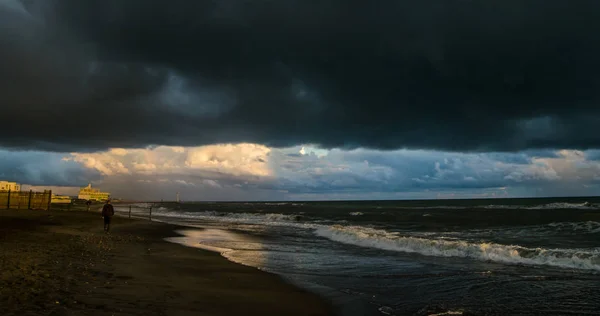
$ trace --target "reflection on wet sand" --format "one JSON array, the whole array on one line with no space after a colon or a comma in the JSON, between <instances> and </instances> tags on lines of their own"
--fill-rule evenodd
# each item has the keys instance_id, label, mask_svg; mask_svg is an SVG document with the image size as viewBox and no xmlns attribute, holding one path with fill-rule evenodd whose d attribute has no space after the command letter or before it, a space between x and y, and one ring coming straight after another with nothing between
<instances>
[{"instance_id":1,"label":"reflection on wet sand","mask_svg":"<svg viewBox=\"0 0 600 316\"><path fill-rule=\"evenodd\" d=\"M198 248L220 253L228 259L234 262L250 266L256 267L260 269L265 266L266 260L264 244L257 238L227 230L208 228L206 229L184 229L176 231L182 237L174 237L166 238L165 241L181 244L185 246ZM242 261L239 255L240 251L244 252Z\"/></svg>"}]
</instances>

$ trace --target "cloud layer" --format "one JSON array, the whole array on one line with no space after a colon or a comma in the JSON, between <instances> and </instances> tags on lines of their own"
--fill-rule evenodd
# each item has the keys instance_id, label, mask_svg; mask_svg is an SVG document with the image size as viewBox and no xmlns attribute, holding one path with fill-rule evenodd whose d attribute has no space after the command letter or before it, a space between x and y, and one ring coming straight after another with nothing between
<instances>
[{"instance_id":1,"label":"cloud layer","mask_svg":"<svg viewBox=\"0 0 600 316\"><path fill-rule=\"evenodd\" d=\"M534 196L597 195L600 191L600 162L589 158L591 153L573 150L547 151L530 151L519 153L457 153L416 150L381 151L365 149L347 151L338 149L328 150L318 149L312 146L302 146L276 149L255 144L244 143L193 147L177 147L161 146L149 149L127 149L117 148L95 153L52 154L35 152L1 152L0 178L41 186L61 185L66 186L81 186L89 182L111 192L117 197L148 200L173 199L178 191L185 200L277 200L310 199L387 199L473 197L515 197Z\"/></svg>"},{"instance_id":2,"label":"cloud layer","mask_svg":"<svg viewBox=\"0 0 600 316\"><path fill-rule=\"evenodd\" d=\"M328 148L408 148L459 151L514 151L532 148L557 148L580 149L599 148L600 136L595 131L600 116L598 80L600 49L596 33L600 26L600 3L596 1L503 1L362 1L336 0L316 3L296 0L253 2L238 0L209 1L33 0L5 0L0 2L0 97L3 121L0 146L66 152L167 145L186 146L247 142L280 148L309 143Z\"/></svg>"},{"instance_id":3,"label":"cloud layer","mask_svg":"<svg viewBox=\"0 0 600 316\"><path fill-rule=\"evenodd\" d=\"M91 181L97 181L102 179L103 175L99 172L74 161L69 161L64 154L42 152L36 151L24 151L20 152L8 151L0 148L0 180L16 181L24 184L44 186L82 186Z\"/></svg>"}]
</instances>

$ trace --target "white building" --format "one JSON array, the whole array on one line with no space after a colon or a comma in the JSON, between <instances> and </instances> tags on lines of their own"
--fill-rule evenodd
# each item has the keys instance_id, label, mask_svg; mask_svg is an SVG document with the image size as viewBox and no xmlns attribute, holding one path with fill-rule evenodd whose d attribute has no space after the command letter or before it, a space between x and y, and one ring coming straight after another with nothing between
<instances>
[{"instance_id":1,"label":"white building","mask_svg":"<svg viewBox=\"0 0 600 316\"><path fill-rule=\"evenodd\" d=\"M105 201L110 198L110 193L106 192L101 192L101 191L97 189L93 189L89 183L88 186L80 189L79 196L78 194L78 199L88 200Z\"/></svg>"},{"instance_id":2,"label":"white building","mask_svg":"<svg viewBox=\"0 0 600 316\"><path fill-rule=\"evenodd\" d=\"M21 185L15 182L1 181L0 182L0 191L20 191L21 189Z\"/></svg>"}]
</instances>

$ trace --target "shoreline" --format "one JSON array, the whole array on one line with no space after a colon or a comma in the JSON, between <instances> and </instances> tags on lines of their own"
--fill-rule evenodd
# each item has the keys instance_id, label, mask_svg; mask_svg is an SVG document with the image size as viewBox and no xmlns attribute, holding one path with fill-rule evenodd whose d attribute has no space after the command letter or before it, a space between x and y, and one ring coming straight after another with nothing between
<instances>
[{"instance_id":1,"label":"shoreline","mask_svg":"<svg viewBox=\"0 0 600 316\"><path fill-rule=\"evenodd\" d=\"M140 315L157 314L196 315L200 314L221 315L335 315L332 303L321 297L291 283L281 276L229 261L217 253L167 242L164 238L181 236L175 232L180 226L164 223L118 217L113 222L110 235L102 232L102 221L98 213L75 210L67 211L51 211L1 210L0 215L0 260L4 269L0 272L0 309L4 315L29 313L53 313L73 315Z\"/></svg>"},{"instance_id":2,"label":"shoreline","mask_svg":"<svg viewBox=\"0 0 600 316\"><path fill-rule=\"evenodd\" d=\"M231 262L253 268L263 272L275 275L279 277L287 283L317 295L328 301L334 308L335 314L341 316L381 316L380 309L386 307L374 304L369 301L359 297L345 293L339 290L319 284L292 278L284 273L278 273L269 271L262 268L238 261L232 260L225 253L236 250L214 247L199 243L193 243L184 240L190 237L187 233L198 230L201 231L209 229L212 230L229 230L226 228L209 228L203 227L172 224L167 222L157 221L157 222L175 226L177 230L173 230L178 236L165 238L167 242L178 244L186 247L200 249L218 254L223 258Z\"/></svg>"}]
</instances>

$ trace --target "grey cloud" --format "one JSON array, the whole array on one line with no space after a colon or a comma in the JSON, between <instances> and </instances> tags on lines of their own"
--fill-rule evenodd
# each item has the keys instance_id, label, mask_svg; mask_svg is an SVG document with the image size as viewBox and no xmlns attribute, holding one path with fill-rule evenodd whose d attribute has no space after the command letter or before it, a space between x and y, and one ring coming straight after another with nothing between
<instances>
[{"instance_id":1,"label":"grey cloud","mask_svg":"<svg viewBox=\"0 0 600 316\"><path fill-rule=\"evenodd\" d=\"M587 160L599 161L600 159L600 150L591 150L585 152L585 156Z\"/></svg>"},{"instance_id":2,"label":"grey cloud","mask_svg":"<svg viewBox=\"0 0 600 316\"><path fill-rule=\"evenodd\" d=\"M590 160L572 160L576 153L566 156L549 151L529 151L521 153L456 153L429 151L379 151L361 149L352 151L333 150L321 158L311 155L291 156L285 151L273 151L271 157L278 180L267 187L284 189L292 194L307 196L334 194L355 194L361 196L376 192L391 198L396 194L406 194L418 192L460 192L465 196L471 193L484 192L506 195L509 189L511 195L521 196L568 195L597 194L597 178L593 175L600 170L600 165ZM589 152L584 152L582 156L589 156ZM430 198L436 194L429 193ZM295 152L297 148L289 150Z\"/></svg>"},{"instance_id":3,"label":"grey cloud","mask_svg":"<svg viewBox=\"0 0 600 316\"><path fill-rule=\"evenodd\" d=\"M327 156L320 158L313 155L291 156L284 151L275 151L271 153L271 160L277 179L273 182L261 184L266 188L272 189L277 188L286 190L293 194L339 193L396 192L413 192L427 190L481 190L512 186L540 185L547 183L548 179L533 177L525 172L528 164L518 160L524 154L463 154L423 151L395 151L385 152L361 149L349 152L337 150L330 151ZM522 173L517 181L506 177L517 171ZM508 165L500 170L494 165L501 160ZM518 161L513 164L508 161Z\"/></svg>"},{"instance_id":4,"label":"grey cloud","mask_svg":"<svg viewBox=\"0 0 600 316\"><path fill-rule=\"evenodd\" d=\"M591 0L575 1L550 0L526 1L497 0L481 1L373 1L335 0L320 2L295 0L252 2L237 0L209 1L71 0L9 0L0 5L0 95L4 131L0 136L0 146L63 151L156 145L196 145L229 142L254 142L278 147L311 142L329 148L420 148L459 151L514 151L532 148L599 148L600 136L594 132L600 120L599 95L600 45L596 39L600 23L600 2Z\"/></svg>"},{"instance_id":5,"label":"grey cloud","mask_svg":"<svg viewBox=\"0 0 600 316\"><path fill-rule=\"evenodd\" d=\"M43 186L83 186L92 181L101 179L100 174L92 170L88 169L77 163L70 161L62 161L63 155L40 152L13 152L0 149L0 179L3 180L15 181L24 184Z\"/></svg>"},{"instance_id":6,"label":"grey cloud","mask_svg":"<svg viewBox=\"0 0 600 316\"><path fill-rule=\"evenodd\" d=\"M506 154L471 154L425 151L378 151L362 149L351 151L331 150L325 156L307 155L289 155L300 149L273 149L269 157L270 175L266 176L251 176L240 174L222 173L201 169L185 172L143 171L137 172L132 169L130 174L120 173L104 176L73 161L66 161L63 154L39 152L26 152L0 151L0 179L35 185L82 186L91 181L119 197L146 199L172 199L177 191L187 200L265 200L298 198L335 197L379 198L434 197L439 193L457 192L466 197L470 194L491 193L537 196L557 194L573 194L577 195L597 193L599 180L591 173L600 171L600 164L594 161L581 161L565 170L556 172L551 167L535 161L521 163L522 153ZM158 164L168 162L176 164L184 163L169 155L173 151L158 147L151 162L144 160L144 153L122 156L112 163L131 161L125 166L132 166L132 162L143 164L153 162ZM563 163L568 156L557 159L559 168Z\"/></svg>"},{"instance_id":7,"label":"grey cloud","mask_svg":"<svg viewBox=\"0 0 600 316\"><path fill-rule=\"evenodd\" d=\"M157 177L140 175L132 176L126 176L120 175L103 179L99 185L105 190L116 193L112 196L119 198L126 198L153 201L163 199L169 201L175 200L178 192L182 201L223 201L280 200L285 199L285 196L276 190L270 190L262 188L258 188L255 184L223 179L218 181L210 179L201 179L197 177L187 177L183 175Z\"/></svg>"}]
</instances>

